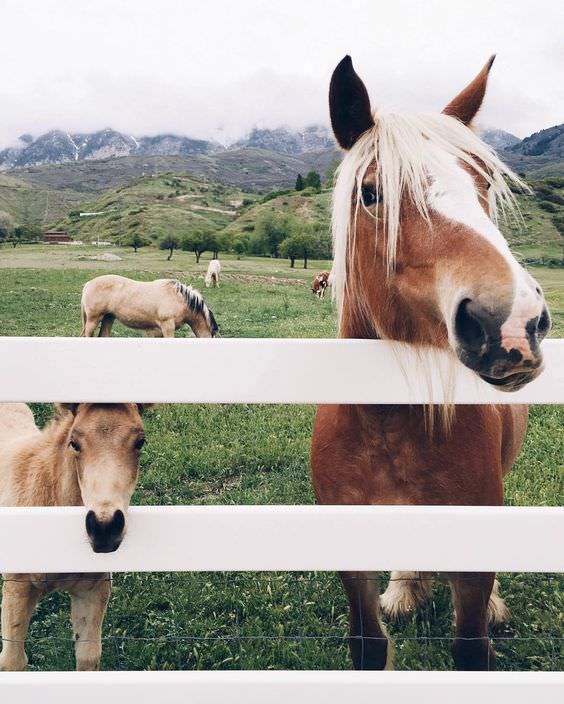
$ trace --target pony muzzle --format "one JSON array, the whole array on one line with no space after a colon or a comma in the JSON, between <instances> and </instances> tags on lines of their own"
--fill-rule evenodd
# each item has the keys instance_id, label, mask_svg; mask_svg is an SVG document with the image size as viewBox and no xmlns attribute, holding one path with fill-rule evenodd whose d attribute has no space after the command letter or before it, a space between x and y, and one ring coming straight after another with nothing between
<instances>
[{"instance_id":1,"label":"pony muzzle","mask_svg":"<svg viewBox=\"0 0 564 704\"><path fill-rule=\"evenodd\" d=\"M116 551L120 546L125 533L126 522L124 512L119 509L114 511L110 518L99 518L93 510L89 510L86 515L85 524L87 534L93 551L97 553L108 553Z\"/></svg>"},{"instance_id":2,"label":"pony muzzle","mask_svg":"<svg viewBox=\"0 0 564 704\"><path fill-rule=\"evenodd\" d=\"M537 377L542 371L543 359L540 343L550 328L550 319L545 306L540 315L524 323L519 331L510 338L503 334L508 322L496 311L483 307L477 302L470 299L465 299L460 302L456 311L454 326L456 341L456 352L461 362L479 375L484 381L504 391L516 391Z\"/></svg>"}]
</instances>

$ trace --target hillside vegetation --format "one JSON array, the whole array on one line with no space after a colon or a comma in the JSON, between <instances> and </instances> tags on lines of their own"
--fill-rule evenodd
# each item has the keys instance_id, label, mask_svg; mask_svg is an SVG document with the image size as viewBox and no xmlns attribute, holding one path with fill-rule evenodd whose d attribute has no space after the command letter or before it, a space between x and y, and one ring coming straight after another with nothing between
<instances>
[{"instance_id":1,"label":"hillside vegetation","mask_svg":"<svg viewBox=\"0 0 564 704\"><path fill-rule=\"evenodd\" d=\"M82 205L81 210L72 211L57 223L57 227L68 231L73 238L88 241L100 240L119 241L136 233L147 240L155 241L170 234L178 236L194 231L218 231L224 228L236 218L241 208L254 202L256 196L246 194L235 188L186 174L169 174L146 176L135 180L132 184L111 189L92 201Z\"/></svg>"}]
</instances>

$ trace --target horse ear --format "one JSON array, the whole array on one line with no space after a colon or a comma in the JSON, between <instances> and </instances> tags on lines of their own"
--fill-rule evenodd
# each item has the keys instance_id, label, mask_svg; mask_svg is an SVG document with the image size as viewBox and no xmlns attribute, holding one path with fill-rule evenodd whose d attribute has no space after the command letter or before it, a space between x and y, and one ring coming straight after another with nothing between
<instances>
[{"instance_id":1,"label":"horse ear","mask_svg":"<svg viewBox=\"0 0 564 704\"><path fill-rule=\"evenodd\" d=\"M351 57L347 55L341 61L334 70L330 83L329 96L330 115L334 134L340 146L347 150L351 148L361 134L370 128L374 126L374 120L372 115L368 93L364 84L353 68Z\"/></svg>"},{"instance_id":2,"label":"horse ear","mask_svg":"<svg viewBox=\"0 0 564 704\"><path fill-rule=\"evenodd\" d=\"M149 410L155 406L157 404L151 403L136 403L137 408L140 415L143 415L145 411Z\"/></svg>"},{"instance_id":3,"label":"horse ear","mask_svg":"<svg viewBox=\"0 0 564 704\"><path fill-rule=\"evenodd\" d=\"M483 68L469 85L465 88L443 109L442 113L456 118L466 125L470 124L476 115L480 108L486 91L489 73L495 59L495 54L493 54Z\"/></svg>"},{"instance_id":4,"label":"horse ear","mask_svg":"<svg viewBox=\"0 0 564 704\"><path fill-rule=\"evenodd\" d=\"M70 412L74 415L76 415L76 412L79 405L79 403L55 403L55 406L58 411L66 411Z\"/></svg>"}]
</instances>

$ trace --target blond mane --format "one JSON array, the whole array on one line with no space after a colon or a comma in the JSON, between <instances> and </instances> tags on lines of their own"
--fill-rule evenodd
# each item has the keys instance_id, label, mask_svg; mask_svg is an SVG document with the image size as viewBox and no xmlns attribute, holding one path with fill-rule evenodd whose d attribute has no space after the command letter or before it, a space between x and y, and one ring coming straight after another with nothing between
<instances>
[{"instance_id":1,"label":"blond mane","mask_svg":"<svg viewBox=\"0 0 564 704\"><path fill-rule=\"evenodd\" d=\"M374 163L374 175L376 190L386 242L386 255L388 271L393 271L400 228L400 208L403 197L408 196L423 218L429 222L427 195L429 173L440 154L447 154L466 164L484 177L490 185L489 192L490 217L497 223L498 212L518 215L516 200L510 188L511 183L526 191L528 187L499 158L492 148L483 142L478 135L455 118L442 114L400 114L383 112L376 115L374 127L366 131L345 155L337 171L337 179L333 194L332 225L334 260L333 269L334 280L333 295L336 302L340 322L347 283L347 260L351 261L355 246L356 219L360 207L364 207L360 193L363 180L370 165ZM374 233L377 237L376 218Z\"/></svg>"}]
</instances>

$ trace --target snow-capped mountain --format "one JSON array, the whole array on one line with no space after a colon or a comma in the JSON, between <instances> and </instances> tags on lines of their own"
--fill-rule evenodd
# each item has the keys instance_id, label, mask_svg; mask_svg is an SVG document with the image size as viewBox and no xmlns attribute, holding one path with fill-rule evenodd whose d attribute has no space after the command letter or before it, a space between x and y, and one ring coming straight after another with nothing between
<instances>
[{"instance_id":1,"label":"snow-capped mountain","mask_svg":"<svg viewBox=\"0 0 564 704\"><path fill-rule=\"evenodd\" d=\"M230 149L240 149L245 148L260 149L294 155L312 151L317 151L335 146L335 141L328 129L320 125L310 125L301 132L291 131L287 128L265 129L253 128L250 133L230 146Z\"/></svg>"},{"instance_id":2,"label":"snow-capped mountain","mask_svg":"<svg viewBox=\"0 0 564 704\"><path fill-rule=\"evenodd\" d=\"M519 138L512 134L503 130L497 129L484 129L480 135L485 142L492 147L497 150L509 149L522 141Z\"/></svg>"},{"instance_id":3,"label":"snow-capped mountain","mask_svg":"<svg viewBox=\"0 0 564 704\"><path fill-rule=\"evenodd\" d=\"M34 139L29 135L21 135L18 145L0 151L0 171L46 164L57 164L71 161L98 160L135 155L174 155L214 153L225 149L213 142L169 135L136 138L108 128L94 133L86 134L73 134L57 130L50 131Z\"/></svg>"}]
</instances>

